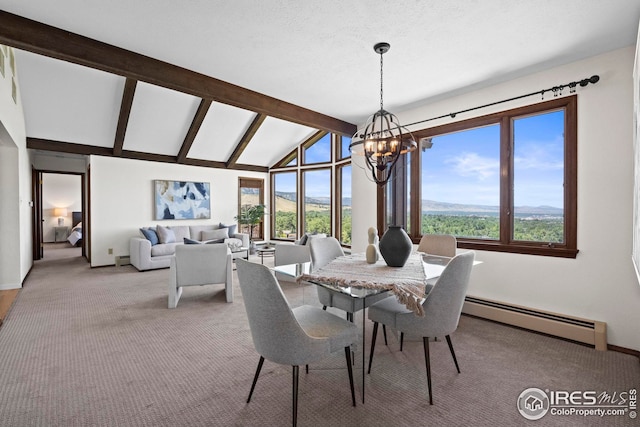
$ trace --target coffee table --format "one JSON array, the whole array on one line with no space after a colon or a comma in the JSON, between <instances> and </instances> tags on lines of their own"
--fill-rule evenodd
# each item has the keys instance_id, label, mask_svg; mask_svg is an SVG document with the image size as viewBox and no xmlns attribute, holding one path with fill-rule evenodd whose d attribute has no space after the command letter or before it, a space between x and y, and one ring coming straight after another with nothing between
<instances>
[{"instance_id":1,"label":"coffee table","mask_svg":"<svg viewBox=\"0 0 640 427\"><path fill-rule=\"evenodd\" d=\"M270 246L266 247L259 247L255 250L260 257L262 265L263 263L264 265L264 258L265 256L269 257L269 256L273 257L275 254L275 247L273 246Z\"/></svg>"}]
</instances>

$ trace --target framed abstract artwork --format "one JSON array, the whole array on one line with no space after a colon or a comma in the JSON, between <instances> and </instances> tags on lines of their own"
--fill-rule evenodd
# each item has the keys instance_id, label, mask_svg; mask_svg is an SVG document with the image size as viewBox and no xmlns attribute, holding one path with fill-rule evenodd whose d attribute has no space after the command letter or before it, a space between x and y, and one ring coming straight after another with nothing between
<instances>
[{"instance_id":1,"label":"framed abstract artwork","mask_svg":"<svg viewBox=\"0 0 640 427\"><path fill-rule=\"evenodd\" d=\"M211 217L210 196L210 184L203 182L173 181L167 180L154 180L154 187L155 219L159 220L174 219L178 220L183 219L208 219Z\"/></svg>"}]
</instances>

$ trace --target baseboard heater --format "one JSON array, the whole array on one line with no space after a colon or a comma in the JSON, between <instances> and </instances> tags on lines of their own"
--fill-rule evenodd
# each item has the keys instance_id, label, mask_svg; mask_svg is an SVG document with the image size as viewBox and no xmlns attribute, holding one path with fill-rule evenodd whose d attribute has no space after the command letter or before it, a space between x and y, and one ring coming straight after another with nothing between
<instances>
[{"instance_id":1,"label":"baseboard heater","mask_svg":"<svg viewBox=\"0 0 640 427\"><path fill-rule=\"evenodd\" d=\"M463 308L463 313L534 331L568 339L592 345L598 350L607 351L606 322L585 319L532 309L525 307L467 296Z\"/></svg>"}]
</instances>

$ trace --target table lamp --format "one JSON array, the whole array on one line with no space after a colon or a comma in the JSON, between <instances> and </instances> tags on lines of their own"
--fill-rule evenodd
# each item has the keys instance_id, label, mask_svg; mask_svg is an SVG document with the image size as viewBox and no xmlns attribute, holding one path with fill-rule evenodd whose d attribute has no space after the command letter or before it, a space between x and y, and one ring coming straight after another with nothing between
<instances>
[{"instance_id":1,"label":"table lamp","mask_svg":"<svg viewBox=\"0 0 640 427\"><path fill-rule=\"evenodd\" d=\"M63 226L64 224L64 219L67 215L67 209L65 208L55 208L54 211L54 216L58 216L58 226Z\"/></svg>"}]
</instances>

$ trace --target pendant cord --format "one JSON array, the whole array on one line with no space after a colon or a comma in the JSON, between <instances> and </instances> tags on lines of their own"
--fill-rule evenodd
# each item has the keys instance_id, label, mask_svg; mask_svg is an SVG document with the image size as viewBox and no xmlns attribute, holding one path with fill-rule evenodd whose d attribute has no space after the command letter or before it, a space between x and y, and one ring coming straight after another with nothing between
<instances>
[{"instance_id":1,"label":"pendant cord","mask_svg":"<svg viewBox=\"0 0 640 427\"><path fill-rule=\"evenodd\" d=\"M380 110L383 110L383 52L381 52L380 55Z\"/></svg>"}]
</instances>

